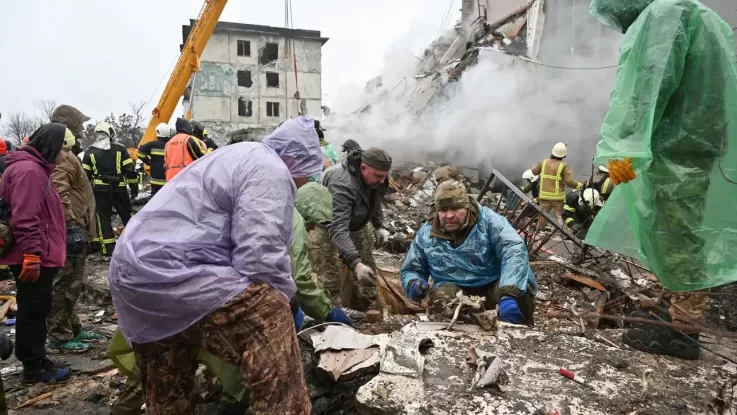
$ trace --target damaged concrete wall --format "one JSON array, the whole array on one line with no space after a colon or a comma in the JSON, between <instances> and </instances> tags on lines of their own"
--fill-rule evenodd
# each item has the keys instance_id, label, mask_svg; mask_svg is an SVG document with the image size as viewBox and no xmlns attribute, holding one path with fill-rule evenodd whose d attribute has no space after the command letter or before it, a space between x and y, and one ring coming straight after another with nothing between
<instances>
[{"instance_id":1,"label":"damaged concrete wall","mask_svg":"<svg viewBox=\"0 0 737 415\"><path fill-rule=\"evenodd\" d=\"M227 133L243 128L273 128L283 121L299 115L299 103L294 97L298 83L300 95L305 102L309 115L321 114L321 49L323 40L315 38L294 39L294 49L287 38L280 34L260 33L217 29L208 42L201 59L201 70L193 78L192 99L184 102L185 108L192 104L193 118L203 122L208 128L210 135L220 144L225 144ZM297 73L296 80L293 53L296 57ZM276 49L271 48L273 44L277 45Z\"/></svg>"}]
</instances>

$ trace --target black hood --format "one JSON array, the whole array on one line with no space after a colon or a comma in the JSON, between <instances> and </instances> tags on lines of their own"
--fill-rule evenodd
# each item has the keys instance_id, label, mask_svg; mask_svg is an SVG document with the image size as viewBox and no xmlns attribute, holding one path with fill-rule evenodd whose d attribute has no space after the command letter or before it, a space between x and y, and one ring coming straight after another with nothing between
<instances>
[{"instance_id":1,"label":"black hood","mask_svg":"<svg viewBox=\"0 0 737 415\"><path fill-rule=\"evenodd\" d=\"M205 128L203 124L197 121L192 120L191 123L192 131L191 135L193 135L197 138L202 139L204 138L204 132Z\"/></svg>"},{"instance_id":2,"label":"black hood","mask_svg":"<svg viewBox=\"0 0 737 415\"><path fill-rule=\"evenodd\" d=\"M57 123L51 123L42 126L31 135L29 141L28 146L32 147L37 150L46 161L53 164L63 147L66 128L63 124Z\"/></svg>"},{"instance_id":3,"label":"black hood","mask_svg":"<svg viewBox=\"0 0 737 415\"><path fill-rule=\"evenodd\" d=\"M193 130L191 125L189 121L183 118L177 118L175 125L177 133L185 133L191 135L193 134Z\"/></svg>"}]
</instances>

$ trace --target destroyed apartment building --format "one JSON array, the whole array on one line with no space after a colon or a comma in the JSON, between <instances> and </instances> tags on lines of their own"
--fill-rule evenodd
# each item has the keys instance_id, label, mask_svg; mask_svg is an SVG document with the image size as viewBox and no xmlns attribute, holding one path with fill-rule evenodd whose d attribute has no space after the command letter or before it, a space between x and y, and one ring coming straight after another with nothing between
<instances>
[{"instance_id":1,"label":"destroyed apartment building","mask_svg":"<svg viewBox=\"0 0 737 415\"><path fill-rule=\"evenodd\" d=\"M251 131L252 137L259 138L270 132L283 121L303 114L320 114L322 105L321 48L328 41L319 31L294 29L219 21L203 52L200 64L201 70L192 77L183 97L183 107L192 113L193 118L203 123L211 132L210 136L221 141L217 144L223 145L227 143L226 135L236 131ZM189 35L194 21L182 27L183 44ZM300 98L299 102L294 96L298 90Z\"/></svg>"}]
</instances>

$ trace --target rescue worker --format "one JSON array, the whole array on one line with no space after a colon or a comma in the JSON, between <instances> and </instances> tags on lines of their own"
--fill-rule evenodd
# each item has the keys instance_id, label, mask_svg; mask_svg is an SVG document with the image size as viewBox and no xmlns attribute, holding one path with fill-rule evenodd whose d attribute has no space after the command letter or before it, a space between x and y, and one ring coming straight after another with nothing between
<instances>
[{"instance_id":1,"label":"rescue worker","mask_svg":"<svg viewBox=\"0 0 737 415\"><path fill-rule=\"evenodd\" d=\"M372 251L373 247L364 229L370 221L373 225L377 245L382 246L388 238L388 232L383 227L383 217L382 203L392 159L385 151L377 148L371 148L365 151L351 153L347 160L339 166L325 171L322 178L322 184L328 188L333 199L333 211L328 230L331 240L345 266L342 272L343 278L338 284L341 288L342 306L364 311L374 308L377 294L375 271L376 267Z\"/></svg>"},{"instance_id":2,"label":"rescue worker","mask_svg":"<svg viewBox=\"0 0 737 415\"><path fill-rule=\"evenodd\" d=\"M524 193L530 193L532 197L532 203L539 203L540 187L539 176L533 174L530 168L523 173L522 177L525 182L519 189Z\"/></svg>"},{"instance_id":3,"label":"rescue worker","mask_svg":"<svg viewBox=\"0 0 737 415\"><path fill-rule=\"evenodd\" d=\"M168 125L164 123L160 123L156 128L157 140L151 141L138 148L137 156L145 164L151 167L150 174L151 194L153 198L166 182L165 159L165 148L166 144L170 139L170 129Z\"/></svg>"},{"instance_id":4,"label":"rescue worker","mask_svg":"<svg viewBox=\"0 0 737 415\"><path fill-rule=\"evenodd\" d=\"M326 252L313 249L311 229L329 222L332 211L332 200L327 188L316 183L308 183L298 189L295 203L293 229L294 235L290 246L291 272L297 287L296 300L305 314L318 321L336 322L353 325L352 321L342 309L333 306L320 285L315 282L314 275L319 277L322 270L319 265L324 264ZM126 344L122 334L117 330L108 348L108 356L128 378L125 387L112 409L113 415L121 415L140 414L140 407L144 402L139 369L135 365L132 348ZM238 369L207 352L200 351L198 358L199 362L206 365L221 381L224 391L220 404L221 412L243 414L247 412L247 403L243 409L244 389ZM299 318L293 314L297 331L301 325ZM337 262L337 254L332 249L332 256ZM233 373L239 375L234 379L228 379Z\"/></svg>"},{"instance_id":5,"label":"rescue worker","mask_svg":"<svg viewBox=\"0 0 737 415\"><path fill-rule=\"evenodd\" d=\"M589 188L582 190L578 190L571 192L567 195L562 216L564 223L576 237L583 240L586 236L587 231L600 209L603 203L597 190Z\"/></svg>"},{"instance_id":6,"label":"rescue worker","mask_svg":"<svg viewBox=\"0 0 737 415\"><path fill-rule=\"evenodd\" d=\"M208 137L208 131L202 123L193 120L191 123L193 131L192 135L197 138L201 140L205 145L208 153L217 149L218 147L216 143L212 139Z\"/></svg>"},{"instance_id":7,"label":"rescue worker","mask_svg":"<svg viewBox=\"0 0 737 415\"><path fill-rule=\"evenodd\" d=\"M93 187L96 205L97 225L97 236L93 241L93 250L96 251L98 246L104 256L111 256L115 248L116 240L112 225L113 207L126 227L130 220L133 212L131 197L135 199L138 194L138 178L133 161L130 157L128 151L123 145L113 142L115 135L115 130L111 125L102 121L95 126L95 142L86 150L82 164ZM126 189L130 185L130 196Z\"/></svg>"},{"instance_id":8,"label":"rescue worker","mask_svg":"<svg viewBox=\"0 0 737 415\"><path fill-rule=\"evenodd\" d=\"M550 157L538 163L531 168L531 174L540 176L539 192L540 208L545 212L556 218L560 223L564 202L566 197L565 188L566 185L576 190L581 189L585 184L575 180L573 173L569 166L563 160L567 155L567 144L560 142L553 147ZM542 230L546 223L545 217L540 214L538 224L538 230Z\"/></svg>"},{"instance_id":9,"label":"rescue worker","mask_svg":"<svg viewBox=\"0 0 737 415\"><path fill-rule=\"evenodd\" d=\"M669 317L675 323L698 325L707 306L707 294L696 290L734 282L737 278L733 263L724 252L725 247L735 246L734 215L705 217L704 211L710 204L723 206L725 193L735 190L717 167L721 157L725 157L724 169L733 169L733 145L737 139L734 115L737 93L737 63L732 29L718 14L697 0L593 0L590 7L591 14L602 22L625 34L620 48L621 54L617 78L610 97L609 109L603 123L595 161L608 166L611 176L621 189L615 195L637 203L629 208L627 215L639 244L638 248L663 286L671 291ZM700 355L698 330L679 330L646 324L636 326L623 333L623 343L642 351L693 359ZM609 201L597 218L596 225L619 205Z\"/></svg>"},{"instance_id":10,"label":"rescue worker","mask_svg":"<svg viewBox=\"0 0 737 415\"><path fill-rule=\"evenodd\" d=\"M133 347L146 390L147 410L154 414L188 414L194 412L192 394L199 350L203 349L228 363L240 366L249 395L251 411L255 413L309 414L311 408L289 303L297 289L290 273L289 245L293 235L293 211L296 189L322 168L322 158L312 119L299 117L288 121L260 143L240 143L224 151L218 151L185 169L137 214L123 233L110 265L110 288L121 331Z\"/></svg>"},{"instance_id":11,"label":"rescue worker","mask_svg":"<svg viewBox=\"0 0 737 415\"><path fill-rule=\"evenodd\" d=\"M464 185L453 179L440 184L435 192L434 214L431 222L423 225L413 240L401 269L401 282L406 296L412 301L419 302L429 295L431 309L437 313L444 313L449 302L461 291L468 295L482 296L486 298L484 309L493 310L498 304L500 320L511 323L533 325L534 297L537 291L536 279L530 267L528 251L522 239L508 221L488 208L480 205L468 195ZM432 288L427 282L431 275L433 282Z\"/></svg>"},{"instance_id":12,"label":"rescue worker","mask_svg":"<svg viewBox=\"0 0 737 415\"><path fill-rule=\"evenodd\" d=\"M193 162L207 154L207 149L204 143L193 135L192 125L186 119L178 118L176 122L176 128L177 134L168 141L165 146L165 159L166 181L170 181L186 167Z\"/></svg>"},{"instance_id":13,"label":"rescue worker","mask_svg":"<svg viewBox=\"0 0 737 415\"><path fill-rule=\"evenodd\" d=\"M79 147L76 142L67 142L62 149L70 151L56 167L51 176L51 180L62 202L66 224L67 245L65 266L58 273L53 286L53 296L51 312L47 320L49 347L54 350L64 352L79 352L88 350L90 346L87 341L98 339L98 335L84 330L75 310L76 305L82 290L86 259L86 242L96 237L95 200L92 187L79 158L73 154L74 149ZM51 117L52 122L57 122L66 126L76 137L83 133L83 125L89 118L76 108L68 105L61 105L54 110Z\"/></svg>"},{"instance_id":14,"label":"rescue worker","mask_svg":"<svg viewBox=\"0 0 737 415\"><path fill-rule=\"evenodd\" d=\"M602 202L606 202L616 186L610 177L608 168L605 166L599 166L597 171L589 182L589 186L594 189L598 192L602 200Z\"/></svg>"}]
</instances>

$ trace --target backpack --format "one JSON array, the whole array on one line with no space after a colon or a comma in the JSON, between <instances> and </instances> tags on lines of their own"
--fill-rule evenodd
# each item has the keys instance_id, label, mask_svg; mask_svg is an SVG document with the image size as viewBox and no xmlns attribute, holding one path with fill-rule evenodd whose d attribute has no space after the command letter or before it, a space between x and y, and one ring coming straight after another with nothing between
<instances>
[{"instance_id":1,"label":"backpack","mask_svg":"<svg viewBox=\"0 0 737 415\"><path fill-rule=\"evenodd\" d=\"M10 209L8 204L4 199L0 198L0 257L5 257L9 253L13 240L12 233L9 221L10 217Z\"/></svg>"}]
</instances>

